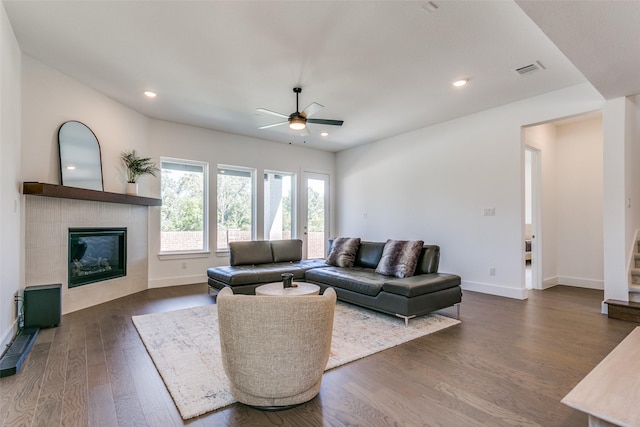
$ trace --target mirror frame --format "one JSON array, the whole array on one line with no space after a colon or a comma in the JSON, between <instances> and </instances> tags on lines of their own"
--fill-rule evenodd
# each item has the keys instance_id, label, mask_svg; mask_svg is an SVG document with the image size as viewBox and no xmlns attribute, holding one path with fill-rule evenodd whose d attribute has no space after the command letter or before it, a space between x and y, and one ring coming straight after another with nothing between
<instances>
[{"instance_id":1,"label":"mirror frame","mask_svg":"<svg viewBox=\"0 0 640 427\"><path fill-rule=\"evenodd\" d=\"M101 148L97 137L93 131L88 126L81 122L76 120L70 120L61 124L58 130L58 145L60 168L60 181L61 185L77 188L83 188L98 191L104 191L102 167ZM99 189L96 181L96 186L90 186L68 185L71 183L65 183L65 176L63 166L63 141L61 141L61 133L63 130L64 126L72 123L79 124L88 130L92 135L98 150L98 165L100 174ZM93 141L88 141L88 143L93 143Z\"/></svg>"}]
</instances>

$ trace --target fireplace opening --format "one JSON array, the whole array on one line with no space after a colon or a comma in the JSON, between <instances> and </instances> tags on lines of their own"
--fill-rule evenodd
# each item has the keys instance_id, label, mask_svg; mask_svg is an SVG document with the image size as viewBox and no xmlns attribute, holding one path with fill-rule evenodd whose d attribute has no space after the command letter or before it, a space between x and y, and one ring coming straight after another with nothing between
<instances>
[{"instance_id":1,"label":"fireplace opening","mask_svg":"<svg viewBox=\"0 0 640 427\"><path fill-rule=\"evenodd\" d=\"M111 279L126 276L126 227L121 228L69 228L69 257L68 268L69 288Z\"/></svg>"}]
</instances>

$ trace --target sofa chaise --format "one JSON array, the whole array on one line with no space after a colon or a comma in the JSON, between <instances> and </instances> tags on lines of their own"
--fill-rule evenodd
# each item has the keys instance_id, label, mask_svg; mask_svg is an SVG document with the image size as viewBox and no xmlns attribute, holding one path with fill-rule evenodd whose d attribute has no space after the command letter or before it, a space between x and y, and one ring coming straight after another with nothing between
<instances>
[{"instance_id":1,"label":"sofa chaise","mask_svg":"<svg viewBox=\"0 0 640 427\"><path fill-rule=\"evenodd\" d=\"M330 286L336 291L339 300L347 302L403 318L407 324L409 319L455 305L459 317L459 305L462 299L461 278L453 274L438 273L440 250L438 245L422 245L413 274L408 277L401 278L387 275L376 272L383 257L385 246L389 242L371 242L361 241L358 247L352 267L328 266L308 270L305 274L305 281L317 284L323 289Z\"/></svg>"}]
</instances>

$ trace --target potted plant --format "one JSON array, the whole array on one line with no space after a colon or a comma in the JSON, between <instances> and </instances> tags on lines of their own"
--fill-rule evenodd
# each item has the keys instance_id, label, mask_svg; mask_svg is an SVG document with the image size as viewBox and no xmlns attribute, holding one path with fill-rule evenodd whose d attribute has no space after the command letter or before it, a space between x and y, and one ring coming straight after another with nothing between
<instances>
[{"instance_id":1,"label":"potted plant","mask_svg":"<svg viewBox=\"0 0 640 427\"><path fill-rule=\"evenodd\" d=\"M150 158L142 158L138 156L135 150L123 151L121 154L121 160L126 168L127 182L126 194L137 195L137 182L140 177L144 175L151 175L155 177L157 172L159 171L154 162L152 162Z\"/></svg>"}]
</instances>

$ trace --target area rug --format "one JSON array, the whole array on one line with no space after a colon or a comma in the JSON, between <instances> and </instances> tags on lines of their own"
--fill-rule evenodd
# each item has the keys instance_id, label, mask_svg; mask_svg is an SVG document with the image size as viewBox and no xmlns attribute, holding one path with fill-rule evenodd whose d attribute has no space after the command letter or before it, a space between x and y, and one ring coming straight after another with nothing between
<instances>
[{"instance_id":1,"label":"area rug","mask_svg":"<svg viewBox=\"0 0 640 427\"><path fill-rule=\"evenodd\" d=\"M189 419L237 402L229 392L229 383L222 366L220 351L216 304L168 312L134 316L132 320L144 344L172 397L183 419ZM404 325L404 320L344 303L338 302L335 312L331 354L326 370L330 369L454 325L461 322L443 315L431 314L410 320L408 328Z\"/></svg>"}]
</instances>

